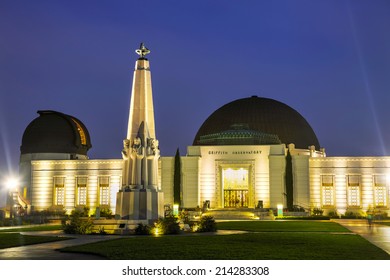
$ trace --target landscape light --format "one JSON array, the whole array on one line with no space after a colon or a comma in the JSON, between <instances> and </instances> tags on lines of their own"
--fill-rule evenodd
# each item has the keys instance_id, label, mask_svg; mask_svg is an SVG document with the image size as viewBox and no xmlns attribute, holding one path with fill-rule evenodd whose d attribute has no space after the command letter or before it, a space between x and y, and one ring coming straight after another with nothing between
<instances>
[{"instance_id":1,"label":"landscape light","mask_svg":"<svg viewBox=\"0 0 390 280\"><path fill-rule=\"evenodd\" d=\"M278 204L277 207L277 215L278 217L282 217L283 215L283 204Z\"/></svg>"},{"instance_id":2,"label":"landscape light","mask_svg":"<svg viewBox=\"0 0 390 280\"><path fill-rule=\"evenodd\" d=\"M178 204L174 204L173 207L173 214L174 216L178 216L179 214L179 205Z\"/></svg>"}]
</instances>

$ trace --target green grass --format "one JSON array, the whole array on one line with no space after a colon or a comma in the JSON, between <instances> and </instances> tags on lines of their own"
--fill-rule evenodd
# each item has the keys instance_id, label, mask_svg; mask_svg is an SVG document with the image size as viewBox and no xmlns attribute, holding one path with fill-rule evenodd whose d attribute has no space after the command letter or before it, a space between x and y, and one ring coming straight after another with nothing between
<instances>
[{"instance_id":1,"label":"green grass","mask_svg":"<svg viewBox=\"0 0 390 280\"><path fill-rule=\"evenodd\" d=\"M234 222L218 223L218 229L251 230L251 233L228 235L189 235L153 237L149 236L124 238L66 248L60 251L90 253L97 254L110 259L123 260L127 259L150 260L154 259L165 260L178 259L189 260L238 259L257 259L288 260L292 259L319 260L327 259L336 260L347 260L390 259L388 254L358 235L351 234L343 227L333 222L317 222L290 221L286 222Z\"/></svg>"},{"instance_id":2,"label":"green grass","mask_svg":"<svg viewBox=\"0 0 390 280\"><path fill-rule=\"evenodd\" d=\"M42 243L57 241L69 239L69 238L60 237L52 236L35 236L23 235L19 233L0 233L0 249L8 248L13 247L29 245L35 244Z\"/></svg>"},{"instance_id":3,"label":"green grass","mask_svg":"<svg viewBox=\"0 0 390 280\"><path fill-rule=\"evenodd\" d=\"M340 225L336 223L328 221L284 221L251 221L229 222L219 222L217 225L219 230L239 230L255 232L348 232L348 230Z\"/></svg>"},{"instance_id":4,"label":"green grass","mask_svg":"<svg viewBox=\"0 0 390 280\"><path fill-rule=\"evenodd\" d=\"M19 228L4 229L0 228L0 233L3 232L22 232L41 231L46 231L61 230L63 226L59 225L33 225L35 226Z\"/></svg>"},{"instance_id":5,"label":"green grass","mask_svg":"<svg viewBox=\"0 0 390 280\"><path fill-rule=\"evenodd\" d=\"M286 260L300 259L309 260L327 259L336 260L390 259L390 256L358 235L343 234L307 233L268 233L253 233L232 235L194 236L176 236L148 237L125 238L67 248L60 251L91 253L100 255L110 259L117 260L134 259L141 260L145 259L150 260L170 260L175 259L190 260L237 259L270 259L275 260L279 259Z\"/></svg>"}]
</instances>

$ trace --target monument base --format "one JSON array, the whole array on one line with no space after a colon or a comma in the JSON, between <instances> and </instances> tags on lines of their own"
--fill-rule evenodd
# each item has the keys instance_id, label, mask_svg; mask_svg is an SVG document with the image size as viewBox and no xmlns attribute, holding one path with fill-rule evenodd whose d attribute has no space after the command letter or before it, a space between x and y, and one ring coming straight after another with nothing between
<instances>
[{"instance_id":1,"label":"monument base","mask_svg":"<svg viewBox=\"0 0 390 280\"><path fill-rule=\"evenodd\" d=\"M164 204L163 192L152 189L132 189L128 188L118 192L116 200L116 218L123 220L140 220L147 221L148 225L152 223L159 218L164 216Z\"/></svg>"}]
</instances>

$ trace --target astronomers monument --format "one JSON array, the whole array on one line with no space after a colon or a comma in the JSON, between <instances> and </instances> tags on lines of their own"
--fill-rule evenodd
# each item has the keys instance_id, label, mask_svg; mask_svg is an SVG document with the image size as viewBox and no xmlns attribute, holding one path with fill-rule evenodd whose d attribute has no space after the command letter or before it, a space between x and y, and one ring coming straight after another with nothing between
<instances>
[{"instance_id":1,"label":"astronomers monument","mask_svg":"<svg viewBox=\"0 0 390 280\"><path fill-rule=\"evenodd\" d=\"M122 219L133 220L144 220L151 221L163 216L164 204L163 193L158 185L158 162L160 155L159 146L155 134L155 125L151 78L149 62L145 56L150 52L142 42L140 48L136 50L140 57L136 61L133 80L132 91L128 124L127 137L123 142L124 146L122 152L123 161L122 182L122 187L117 194L116 210L115 214Z\"/></svg>"}]
</instances>

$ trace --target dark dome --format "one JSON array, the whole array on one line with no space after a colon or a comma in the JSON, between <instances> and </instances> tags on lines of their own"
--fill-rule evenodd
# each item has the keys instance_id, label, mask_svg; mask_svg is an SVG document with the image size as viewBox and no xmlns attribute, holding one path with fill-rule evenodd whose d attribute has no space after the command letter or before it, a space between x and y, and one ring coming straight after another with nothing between
<instances>
[{"instance_id":1,"label":"dark dome","mask_svg":"<svg viewBox=\"0 0 390 280\"><path fill-rule=\"evenodd\" d=\"M210 115L197 132L193 144L194 146L209 145L204 139L211 135L220 133L227 130L231 127L238 124L246 124L250 130L253 130L268 134L275 135L280 139L281 143L287 144L294 143L296 148L306 149L310 146L314 145L317 149L321 148L319 142L313 130L305 119L295 110L283 103L272 99L253 96L249 98L238 99L223 106ZM234 143L237 144L245 145L244 143Z\"/></svg>"},{"instance_id":2,"label":"dark dome","mask_svg":"<svg viewBox=\"0 0 390 280\"><path fill-rule=\"evenodd\" d=\"M23 135L21 149L21 154L36 153L60 153L86 155L88 150L92 147L88 131L83 123L76 118L59 112L51 111L38 111L39 116L30 123L25 130Z\"/></svg>"}]
</instances>

